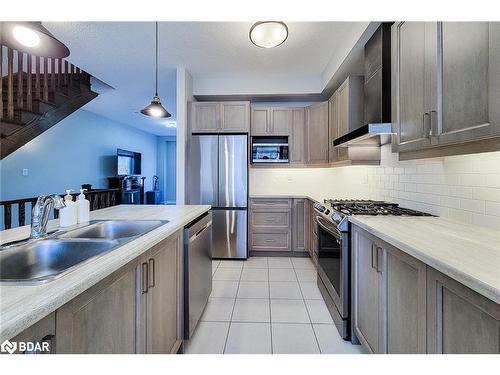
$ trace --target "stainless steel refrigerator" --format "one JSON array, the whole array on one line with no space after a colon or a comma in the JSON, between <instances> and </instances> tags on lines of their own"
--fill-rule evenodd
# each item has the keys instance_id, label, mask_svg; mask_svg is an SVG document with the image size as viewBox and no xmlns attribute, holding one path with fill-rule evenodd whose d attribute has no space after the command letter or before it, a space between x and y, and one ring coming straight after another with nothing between
<instances>
[{"instance_id":1,"label":"stainless steel refrigerator","mask_svg":"<svg viewBox=\"0 0 500 375\"><path fill-rule=\"evenodd\" d=\"M212 206L213 230L212 248L213 252L213 258L230 259L246 259L248 255L247 246L247 208L248 186L248 143L246 135L192 135L190 143L188 161L189 165L188 172L188 204L208 204Z\"/></svg>"}]
</instances>

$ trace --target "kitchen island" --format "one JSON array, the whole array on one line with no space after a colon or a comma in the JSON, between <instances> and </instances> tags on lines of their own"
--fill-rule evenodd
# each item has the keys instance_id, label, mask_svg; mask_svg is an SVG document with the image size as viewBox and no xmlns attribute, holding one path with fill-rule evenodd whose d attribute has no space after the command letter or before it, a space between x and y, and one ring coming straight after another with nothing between
<instances>
[{"instance_id":1,"label":"kitchen island","mask_svg":"<svg viewBox=\"0 0 500 375\"><path fill-rule=\"evenodd\" d=\"M59 309L67 306L92 291L98 295L96 288L103 283L111 283L120 279L119 271L127 267L131 269L129 282L134 288L141 285L140 267L144 260L140 258L147 256L146 262L151 261L159 248L165 244L173 248L178 256L170 259L176 262L168 268L177 275L173 280L175 288L180 288L182 269L182 228L208 211L211 207L205 205L193 206L151 206L121 205L91 212L91 220L169 220L167 223L107 253L83 263L64 276L44 283L34 284L19 283L15 284L0 284L0 342L10 339L53 314ZM2 244L23 239L29 237L30 230L29 225L0 232ZM136 352L146 352L146 344L140 344L140 337L135 337L133 344ZM134 318L141 314L142 305L137 305L129 312ZM52 220L48 226L48 231L58 229L58 220ZM92 311L82 311L82 321L89 317ZM160 284L165 275L157 271ZM74 325L70 327L72 332L82 328ZM138 300L146 293L138 291ZM148 301L150 305L150 314L155 305ZM142 327L144 332L139 334L144 337L146 328ZM117 351L122 352L123 347L119 347ZM115 307L120 307L116 300ZM180 300L180 292L176 292ZM148 276L147 284L151 283ZM61 342L58 336L56 342ZM146 314L146 307L142 315ZM97 301L102 304L106 301ZM169 259L165 258L167 265ZM93 352L92 348L86 348Z\"/></svg>"}]
</instances>

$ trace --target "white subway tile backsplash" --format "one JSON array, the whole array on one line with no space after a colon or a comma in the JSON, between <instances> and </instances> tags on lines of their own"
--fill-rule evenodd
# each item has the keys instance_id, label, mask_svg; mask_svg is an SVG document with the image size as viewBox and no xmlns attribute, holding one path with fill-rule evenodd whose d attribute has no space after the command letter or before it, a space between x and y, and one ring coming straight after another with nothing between
<instances>
[{"instance_id":1,"label":"white subway tile backsplash","mask_svg":"<svg viewBox=\"0 0 500 375\"><path fill-rule=\"evenodd\" d=\"M485 214L485 206L486 206L484 201L471 199L460 199L460 202L459 207L464 210L474 212L481 213Z\"/></svg>"},{"instance_id":2,"label":"white subway tile backsplash","mask_svg":"<svg viewBox=\"0 0 500 375\"><path fill-rule=\"evenodd\" d=\"M460 221L464 223L479 225L500 230L500 152L447 157L428 160L398 161L397 154L391 153L390 145L384 145L381 151L381 166L373 167L345 167L339 168L289 170L271 169L251 169L251 180L250 194L278 194L277 189L281 189L283 194L304 194L319 198L336 198L385 200L397 203L403 207L415 209Z\"/></svg>"}]
</instances>

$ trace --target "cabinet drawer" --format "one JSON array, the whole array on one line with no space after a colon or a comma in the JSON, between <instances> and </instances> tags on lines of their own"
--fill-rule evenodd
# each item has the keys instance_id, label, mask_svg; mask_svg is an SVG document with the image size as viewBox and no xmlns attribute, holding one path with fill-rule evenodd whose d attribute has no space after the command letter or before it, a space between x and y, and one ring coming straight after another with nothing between
<instances>
[{"instance_id":1,"label":"cabinet drawer","mask_svg":"<svg viewBox=\"0 0 500 375\"><path fill-rule=\"evenodd\" d=\"M281 210L275 210L271 211L263 210L252 210L251 217L251 225L253 228L266 227L273 227L288 228L290 224L290 210L286 209Z\"/></svg>"},{"instance_id":2,"label":"cabinet drawer","mask_svg":"<svg viewBox=\"0 0 500 375\"><path fill-rule=\"evenodd\" d=\"M252 198L248 201L250 201L250 205L251 207L260 208L264 208L273 209L277 207L291 208L291 199L285 198Z\"/></svg>"},{"instance_id":3,"label":"cabinet drawer","mask_svg":"<svg viewBox=\"0 0 500 375\"><path fill-rule=\"evenodd\" d=\"M290 235L287 231L283 233L252 233L251 238L251 246L253 250L273 251L277 251L290 250Z\"/></svg>"}]
</instances>

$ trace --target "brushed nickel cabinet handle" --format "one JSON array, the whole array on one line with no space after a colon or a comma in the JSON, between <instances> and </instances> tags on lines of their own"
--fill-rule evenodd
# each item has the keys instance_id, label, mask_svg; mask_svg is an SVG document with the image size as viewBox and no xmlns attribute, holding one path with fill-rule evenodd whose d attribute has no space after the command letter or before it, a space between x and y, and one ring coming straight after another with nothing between
<instances>
[{"instance_id":1,"label":"brushed nickel cabinet handle","mask_svg":"<svg viewBox=\"0 0 500 375\"><path fill-rule=\"evenodd\" d=\"M378 258L376 253L377 249L374 243L372 243L371 248L371 264L372 268L378 271L377 266L378 268L377 260L378 262Z\"/></svg>"},{"instance_id":2,"label":"brushed nickel cabinet handle","mask_svg":"<svg viewBox=\"0 0 500 375\"><path fill-rule=\"evenodd\" d=\"M141 285L142 294L144 294L148 292L148 277L149 279L148 270L148 263L145 262L141 264L141 281L142 287Z\"/></svg>"},{"instance_id":3,"label":"brushed nickel cabinet handle","mask_svg":"<svg viewBox=\"0 0 500 375\"><path fill-rule=\"evenodd\" d=\"M433 110L431 110L430 113L430 130L429 135L432 136L436 136L438 135L437 124L437 111Z\"/></svg>"},{"instance_id":4,"label":"brushed nickel cabinet handle","mask_svg":"<svg viewBox=\"0 0 500 375\"><path fill-rule=\"evenodd\" d=\"M148 267L149 281L148 288L152 288L155 287L155 260L154 258L150 258L148 262Z\"/></svg>"},{"instance_id":5,"label":"brushed nickel cabinet handle","mask_svg":"<svg viewBox=\"0 0 500 375\"><path fill-rule=\"evenodd\" d=\"M432 135L431 122L431 117L429 113L430 112L427 112L423 114L423 123L424 133L425 137L429 137Z\"/></svg>"}]
</instances>

